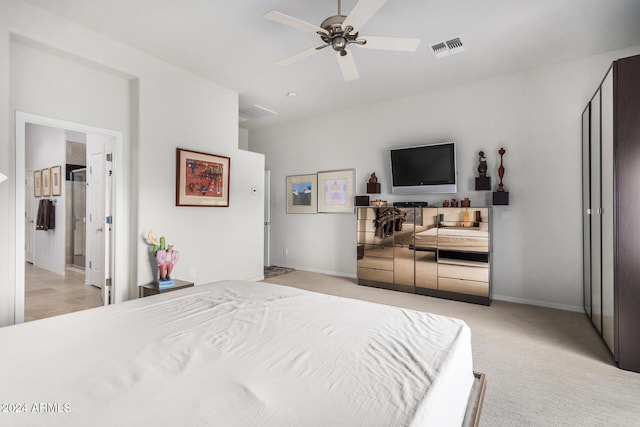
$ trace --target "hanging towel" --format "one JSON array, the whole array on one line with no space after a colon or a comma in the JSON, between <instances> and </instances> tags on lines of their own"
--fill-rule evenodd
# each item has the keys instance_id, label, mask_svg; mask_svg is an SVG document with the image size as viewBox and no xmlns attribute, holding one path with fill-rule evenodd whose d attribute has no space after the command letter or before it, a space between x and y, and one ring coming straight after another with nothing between
<instances>
[{"instance_id":1,"label":"hanging towel","mask_svg":"<svg viewBox=\"0 0 640 427\"><path fill-rule=\"evenodd\" d=\"M46 231L51 229L55 229L55 205L52 200L46 199L40 199L37 213L36 226L36 230L41 230Z\"/></svg>"}]
</instances>

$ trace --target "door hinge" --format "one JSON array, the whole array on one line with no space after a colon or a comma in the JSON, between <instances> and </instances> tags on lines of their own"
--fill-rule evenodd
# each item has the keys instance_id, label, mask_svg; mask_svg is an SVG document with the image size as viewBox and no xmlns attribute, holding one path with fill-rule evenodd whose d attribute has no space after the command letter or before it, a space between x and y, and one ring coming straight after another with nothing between
<instances>
[{"instance_id":1,"label":"door hinge","mask_svg":"<svg viewBox=\"0 0 640 427\"><path fill-rule=\"evenodd\" d=\"M112 170L109 170L109 174L107 175L112 176Z\"/></svg>"},{"instance_id":2,"label":"door hinge","mask_svg":"<svg viewBox=\"0 0 640 427\"><path fill-rule=\"evenodd\" d=\"M106 153L106 160L107 162L111 162L112 160L112 154L110 153Z\"/></svg>"},{"instance_id":3,"label":"door hinge","mask_svg":"<svg viewBox=\"0 0 640 427\"><path fill-rule=\"evenodd\" d=\"M93 262L89 261L89 267L92 268L92 263Z\"/></svg>"},{"instance_id":4,"label":"door hinge","mask_svg":"<svg viewBox=\"0 0 640 427\"><path fill-rule=\"evenodd\" d=\"M112 281L112 279L111 278L107 278L105 281L105 286L110 287L111 287Z\"/></svg>"}]
</instances>

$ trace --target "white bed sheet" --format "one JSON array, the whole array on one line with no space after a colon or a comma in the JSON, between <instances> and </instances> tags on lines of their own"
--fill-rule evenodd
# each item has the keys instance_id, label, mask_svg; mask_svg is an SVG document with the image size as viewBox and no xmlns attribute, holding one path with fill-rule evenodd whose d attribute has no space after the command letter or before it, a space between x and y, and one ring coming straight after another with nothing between
<instances>
[{"instance_id":1,"label":"white bed sheet","mask_svg":"<svg viewBox=\"0 0 640 427\"><path fill-rule=\"evenodd\" d=\"M334 297L266 283L224 281L114 305L0 329L0 404L0 425L94 426L135 425L178 426L182 425L223 426L461 426L473 378L469 329L461 320L350 299Z\"/></svg>"}]
</instances>

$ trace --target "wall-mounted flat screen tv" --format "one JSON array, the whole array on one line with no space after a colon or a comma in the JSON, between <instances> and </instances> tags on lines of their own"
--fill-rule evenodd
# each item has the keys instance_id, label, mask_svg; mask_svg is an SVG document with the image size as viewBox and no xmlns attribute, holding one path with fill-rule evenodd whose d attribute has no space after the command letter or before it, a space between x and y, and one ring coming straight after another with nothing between
<instances>
[{"instance_id":1,"label":"wall-mounted flat screen tv","mask_svg":"<svg viewBox=\"0 0 640 427\"><path fill-rule=\"evenodd\" d=\"M456 151L454 142L443 143L392 149L390 150L392 179L392 194L406 194L457 193Z\"/></svg>"}]
</instances>

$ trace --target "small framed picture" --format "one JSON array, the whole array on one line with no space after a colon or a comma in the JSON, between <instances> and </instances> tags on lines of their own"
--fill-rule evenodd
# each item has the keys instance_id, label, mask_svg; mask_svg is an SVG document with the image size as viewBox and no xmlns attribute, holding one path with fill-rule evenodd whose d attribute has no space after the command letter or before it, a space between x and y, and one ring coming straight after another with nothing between
<instances>
[{"instance_id":1,"label":"small framed picture","mask_svg":"<svg viewBox=\"0 0 640 427\"><path fill-rule=\"evenodd\" d=\"M51 168L51 191L53 196L61 196L61 166L59 165Z\"/></svg>"},{"instance_id":2,"label":"small framed picture","mask_svg":"<svg viewBox=\"0 0 640 427\"><path fill-rule=\"evenodd\" d=\"M47 197L51 196L51 191L50 168L46 168L41 170L42 174L42 195L43 197Z\"/></svg>"},{"instance_id":3,"label":"small framed picture","mask_svg":"<svg viewBox=\"0 0 640 427\"><path fill-rule=\"evenodd\" d=\"M222 156L177 148L176 185L176 206L229 207L230 158Z\"/></svg>"},{"instance_id":4,"label":"small framed picture","mask_svg":"<svg viewBox=\"0 0 640 427\"><path fill-rule=\"evenodd\" d=\"M38 170L34 171L34 197L42 197L42 172L41 170Z\"/></svg>"},{"instance_id":5,"label":"small framed picture","mask_svg":"<svg viewBox=\"0 0 640 427\"><path fill-rule=\"evenodd\" d=\"M323 213L354 213L354 195L355 169L342 170L318 172L318 212Z\"/></svg>"},{"instance_id":6,"label":"small framed picture","mask_svg":"<svg viewBox=\"0 0 640 427\"><path fill-rule=\"evenodd\" d=\"M294 175L286 177L287 207L287 213L307 214L312 213L317 213L317 174L310 174L308 175Z\"/></svg>"}]
</instances>

